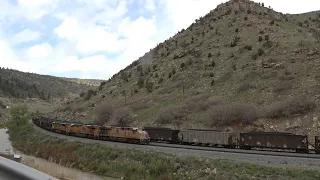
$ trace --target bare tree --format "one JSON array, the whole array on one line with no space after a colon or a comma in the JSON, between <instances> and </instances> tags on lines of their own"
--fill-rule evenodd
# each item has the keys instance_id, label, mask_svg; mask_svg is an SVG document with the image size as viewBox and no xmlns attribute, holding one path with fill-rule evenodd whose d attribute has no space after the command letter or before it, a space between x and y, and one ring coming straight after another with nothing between
<instances>
[{"instance_id":1,"label":"bare tree","mask_svg":"<svg viewBox=\"0 0 320 180\"><path fill-rule=\"evenodd\" d=\"M96 121L99 125L103 125L110 120L111 120L113 112L114 112L114 109L111 104L107 103L109 102L105 102L101 104L96 110L97 121Z\"/></svg>"},{"instance_id":2,"label":"bare tree","mask_svg":"<svg viewBox=\"0 0 320 180\"><path fill-rule=\"evenodd\" d=\"M125 107L121 107L123 108L116 109L113 115L113 121L119 125L120 126L126 126L130 124L132 122L133 118L133 113L131 108Z\"/></svg>"}]
</instances>

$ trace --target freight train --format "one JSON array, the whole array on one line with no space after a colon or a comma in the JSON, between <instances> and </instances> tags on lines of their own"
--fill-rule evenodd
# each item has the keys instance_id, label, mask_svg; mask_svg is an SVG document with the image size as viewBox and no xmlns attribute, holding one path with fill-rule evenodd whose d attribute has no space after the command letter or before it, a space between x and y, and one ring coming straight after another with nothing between
<instances>
[{"instance_id":1,"label":"freight train","mask_svg":"<svg viewBox=\"0 0 320 180\"><path fill-rule=\"evenodd\" d=\"M51 119L43 117L33 118L33 123L42 128L55 132L73 136L83 137L102 140L115 141L143 144L149 144L150 141L155 142L160 142L176 144L197 145L218 147L231 148L236 148L248 150L253 149L262 149L266 150L275 149L279 151L288 151L288 150L300 153L308 153L312 152L320 154L320 140L319 136L315 136L313 141L309 141L308 136L304 135L298 135L293 133L281 132L248 132L238 133L226 132L215 130L196 129L178 130L169 128L149 127L143 127L142 129L130 127L102 126L91 124L76 123L74 122Z\"/></svg>"}]
</instances>

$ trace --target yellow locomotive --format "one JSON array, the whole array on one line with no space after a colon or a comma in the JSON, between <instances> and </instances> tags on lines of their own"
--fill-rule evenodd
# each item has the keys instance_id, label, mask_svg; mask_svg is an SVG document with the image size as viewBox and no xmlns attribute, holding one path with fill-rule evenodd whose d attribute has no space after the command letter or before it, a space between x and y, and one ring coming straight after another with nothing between
<instances>
[{"instance_id":1,"label":"yellow locomotive","mask_svg":"<svg viewBox=\"0 0 320 180\"><path fill-rule=\"evenodd\" d=\"M106 126L101 126L93 124L88 124L76 123L68 121L53 120L47 118L41 117L34 120L35 124L41 127L45 124L48 126L42 128L44 128L58 133L74 136L83 137L94 139L113 141L118 141L131 143L148 144L150 140L149 136L147 132L138 128L132 127L128 127ZM50 128L47 124L51 124Z\"/></svg>"}]
</instances>

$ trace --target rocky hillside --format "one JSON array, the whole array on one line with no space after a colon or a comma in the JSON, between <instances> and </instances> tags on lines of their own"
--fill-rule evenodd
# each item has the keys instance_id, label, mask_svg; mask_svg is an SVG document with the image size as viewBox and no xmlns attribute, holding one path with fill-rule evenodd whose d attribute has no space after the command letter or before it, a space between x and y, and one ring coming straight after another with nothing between
<instances>
[{"instance_id":1,"label":"rocky hillside","mask_svg":"<svg viewBox=\"0 0 320 180\"><path fill-rule=\"evenodd\" d=\"M112 124L116 123L120 124L185 127L201 128L206 127L236 130L272 130L316 133L317 123L320 119L319 101L320 93L320 12L314 12L297 15L283 14L261 4L246 0L232 0L218 6L213 10L193 23L188 29L183 29L175 35L159 45L105 82L94 91L82 95L82 97L69 102L64 107L57 110L53 116L87 122L94 122Z\"/></svg>"},{"instance_id":2,"label":"rocky hillside","mask_svg":"<svg viewBox=\"0 0 320 180\"><path fill-rule=\"evenodd\" d=\"M22 72L15 70L3 68L0 68L0 93L2 97L6 97L19 99L34 98L38 98L44 100L49 100L53 98L64 98L70 96L79 96L79 94L95 88L93 85L88 85L85 83L78 83L73 79L68 79L51 76L45 75L41 75L32 73L28 73ZM91 84L96 84L95 82Z\"/></svg>"}]
</instances>

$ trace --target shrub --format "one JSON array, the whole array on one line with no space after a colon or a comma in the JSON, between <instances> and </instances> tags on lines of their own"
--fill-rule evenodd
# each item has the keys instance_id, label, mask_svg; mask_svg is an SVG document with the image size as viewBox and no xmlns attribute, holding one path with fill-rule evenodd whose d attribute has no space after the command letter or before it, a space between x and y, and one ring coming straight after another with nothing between
<instances>
[{"instance_id":1,"label":"shrub","mask_svg":"<svg viewBox=\"0 0 320 180\"><path fill-rule=\"evenodd\" d=\"M113 122L120 126L128 126L131 122L132 124L133 117L133 113L131 108L125 107L121 107L123 108L116 109L114 113L112 119L113 117Z\"/></svg>"},{"instance_id":2,"label":"shrub","mask_svg":"<svg viewBox=\"0 0 320 180\"><path fill-rule=\"evenodd\" d=\"M108 82L104 81L102 82L101 82L100 86L103 86Z\"/></svg>"},{"instance_id":3,"label":"shrub","mask_svg":"<svg viewBox=\"0 0 320 180\"><path fill-rule=\"evenodd\" d=\"M269 22L270 27L271 26L274 25L274 20L273 20Z\"/></svg>"},{"instance_id":4,"label":"shrub","mask_svg":"<svg viewBox=\"0 0 320 180\"><path fill-rule=\"evenodd\" d=\"M138 65L137 67L137 71L142 72L142 65Z\"/></svg>"},{"instance_id":5,"label":"shrub","mask_svg":"<svg viewBox=\"0 0 320 180\"><path fill-rule=\"evenodd\" d=\"M293 97L285 99L286 100L276 102L269 105L264 108L264 115L265 117L274 118L287 117L291 117L295 115L301 115L311 111L312 110L316 107L316 104L314 100L303 96L295 96L297 97Z\"/></svg>"},{"instance_id":6,"label":"shrub","mask_svg":"<svg viewBox=\"0 0 320 180\"><path fill-rule=\"evenodd\" d=\"M252 49L252 46L251 45L247 45L243 47L245 48L244 49L248 50L249 51L253 50Z\"/></svg>"},{"instance_id":7,"label":"shrub","mask_svg":"<svg viewBox=\"0 0 320 180\"><path fill-rule=\"evenodd\" d=\"M260 42L264 39L260 36L258 38L259 43Z\"/></svg>"},{"instance_id":8,"label":"shrub","mask_svg":"<svg viewBox=\"0 0 320 180\"><path fill-rule=\"evenodd\" d=\"M208 58L212 57L212 54L210 53L208 53Z\"/></svg>"},{"instance_id":9,"label":"shrub","mask_svg":"<svg viewBox=\"0 0 320 180\"><path fill-rule=\"evenodd\" d=\"M160 124L177 123L182 120L186 119L186 114L182 108L175 106L171 106L160 110L159 113L158 119L157 120Z\"/></svg>"},{"instance_id":10,"label":"shrub","mask_svg":"<svg viewBox=\"0 0 320 180\"><path fill-rule=\"evenodd\" d=\"M172 71L173 76L176 72L176 69L174 67L172 70Z\"/></svg>"},{"instance_id":11,"label":"shrub","mask_svg":"<svg viewBox=\"0 0 320 180\"><path fill-rule=\"evenodd\" d=\"M96 118L96 123L100 125L103 125L110 120L111 120L113 112L114 112L114 110L111 104L107 102L105 102L101 104L96 110L96 114L97 120Z\"/></svg>"},{"instance_id":12,"label":"shrub","mask_svg":"<svg viewBox=\"0 0 320 180\"><path fill-rule=\"evenodd\" d=\"M270 38L269 35L265 35L265 40L268 41L269 41Z\"/></svg>"},{"instance_id":13,"label":"shrub","mask_svg":"<svg viewBox=\"0 0 320 180\"><path fill-rule=\"evenodd\" d=\"M253 53L255 54L252 54L251 58L254 60L256 60L258 58L258 54L257 53Z\"/></svg>"},{"instance_id":14,"label":"shrub","mask_svg":"<svg viewBox=\"0 0 320 180\"><path fill-rule=\"evenodd\" d=\"M215 67L216 64L215 61L212 61L211 64L212 67Z\"/></svg>"},{"instance_id":15,"label":"shrub","mask_svg":"<svg viewBox=\"0 0 320 180\"><path fill-rule=\"evenodd\" d=\"M180 67L182 68L182 69L186 67L186 64L185 63L181 63Z\"/></svg>"},{"instance_id":16,"label":"shrub","mask_svg":"<svg viewBox=\"0 0 320 180\"><path fill-rule=\"evenodd\" d=\"M229 105L218 105L211 108L208 112L208 119L209 125L214 126L216 126L231 125L232 123L241 122L244 124L250 124L255 121L258 117L257 109L253 106L244 104L231 104Z\"/></svg>"},{"instance_id":17,"label":"shrub","mask_svg":"<svg viewBox=\"0 0 320 180\"><path fill-rule=\"evenodd\" d=\"M211 87L212 86L215 84L215 80L213 78L210 83Z\"/></svg>"},{"instance_id":18,"label":"shrub","mask_svg":"<svg viewBox=\"0 0 320 180\"><path fill-rule=\"evenodd\" d=\"M138 81L138 85L141 89L144 85L144 78L140 77L139 77Z\"/></svg>"},{"instance_id":19,"label":"shrub","mask_svg":"<svg viewBox=\"0 0 320 180\"><path fill-rule=\"evenodd\" d=\"M91 90L87 90L89 91L85 94L84 99L85 101L89 100L92 96L93 95L96 93L94 91L90 89Z\"/></svg>"},{"instance_id":20,"label":"shrub","mask_svg":"<svg viewBox=\"0 0 320 180\"><path fill-rule=\"evenodd\" d=\"M152 92L153 90L153 83L148 81L146 84L146 88L148 92Z\"/></svg>"},{"instance_id":21,"label":"shrub","mask_svg":"<svg viewBox=\"0 0 320 180\"><path fill-rule=\"evenodd\" d=\"M261 56L265 53L263 49L259 48L258 51L258 55Z\"/></svg>"},{"instance_id":22,"label":"shrub","mask_svg":"<svg viewBox=\"0 0 320 180\"><path fill-rule=\"evenodd\" d=\"M190 97L186 100L185 105L187 110L190 111L200 111L207 110L209 107L223 103L220 100L212 99L209 98L209 95L201 94Z\"/></svg>"},{"instance_id":23,"label":"shrub","mask_svg":"<svg viewBox=\"0 0 320 180\"><path fill-rule=\"evenodd\" d=\"M161 84L162 83L164 79L162 78L160 78L158 82L158 84Z\"/></svg>"}]
</instances>

